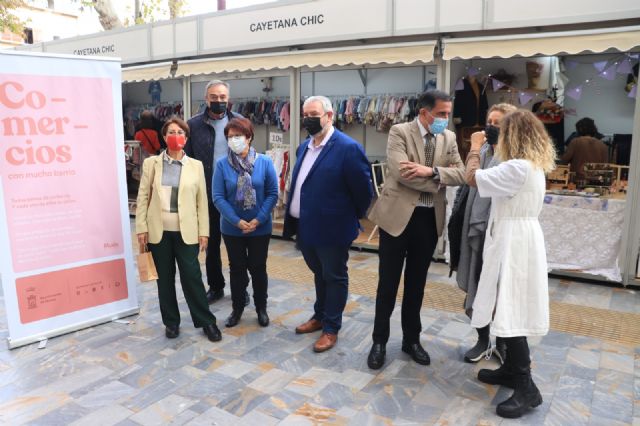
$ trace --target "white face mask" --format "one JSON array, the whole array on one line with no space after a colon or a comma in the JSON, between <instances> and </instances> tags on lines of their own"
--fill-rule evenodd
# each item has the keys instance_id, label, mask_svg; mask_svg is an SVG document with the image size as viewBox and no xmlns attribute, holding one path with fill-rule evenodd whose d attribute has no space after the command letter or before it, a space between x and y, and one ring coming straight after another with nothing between
<instances>
[{"instance_id":1,"label":"white face mask","mask_svg":"<svg viewBox=\"0 0 640 426\"><path fill-rule=\"evenodd\" d=\"M244 136L233 136L228 138L228 145L229 149L233 151L234 153L238 155L245 151L247 147L246 137Z\"/></svg>"}]
</instances>

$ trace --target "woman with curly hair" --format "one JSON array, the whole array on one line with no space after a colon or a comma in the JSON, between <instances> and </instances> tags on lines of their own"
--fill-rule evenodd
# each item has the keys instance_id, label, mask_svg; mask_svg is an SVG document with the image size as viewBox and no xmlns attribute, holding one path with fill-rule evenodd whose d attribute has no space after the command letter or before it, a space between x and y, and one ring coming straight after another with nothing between
<instances>
[{"instance_id":1,"label":"woman with curly hair","mask_svg":"<svg viewBox=\"0 0 640 426\"><path fill-rule=\"evenodd\" d=\"M507 347L507 361L496 370L479 370L478 379L484 383L504 385L514 389L513 396L496 406L497 415L508 418L518 418L528 410L541 404L542 398L531 377L531 364L527 336L544 336L549 330L549 311L547 265L544 238L538 218L542 208L545 194L545 173L555 168L555 149L542 123L530 111L518 110L504 116L501 122L496 154L502 164L485 170L480 169L480 150L485 142L484 132L473 133L471 149L466 162L466 180L469 185L477 188L479 197L491 197L491 209L483 253L484 262L473 307L471 326L481 328L490 324L492 334L505 339Z\"/></svg>"}]
</instances>

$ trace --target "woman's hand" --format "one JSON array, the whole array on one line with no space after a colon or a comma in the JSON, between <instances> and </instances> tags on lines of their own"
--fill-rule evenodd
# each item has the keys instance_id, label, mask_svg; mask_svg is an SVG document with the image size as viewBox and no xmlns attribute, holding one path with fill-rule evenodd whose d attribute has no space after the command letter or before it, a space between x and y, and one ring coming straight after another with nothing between
<instances>
[{"instance_id":1,"label":"woman's hand","mask_svg":"<svg viewBox=\"0 0 640 426\"><path fill-rule=\"evenodd\" d=\"M139 248L139 252L142 253L146 251L148 242L148 233L139 233L141 234L137 234Z\"/></svg>"},{"instance_id":2,"label":"woman's hand","mask_svg":"<svg viewBox=\"0 0 640 426\"><path fill-rule=\"evenodd\" d=\"M247 234L255 231L258 226L259 226L260 222L256 219L255 218L248 223L249 227L248 229L243 230L243 234Z\"/></svg>"},{"instance_id":3,"label":"woman's hand","mask_svg":"<svg viewBox=\"0 0 640 426\"><path fill-rule=\"evenodd\" d=\"M244 220L241 219L237 224L236 226L244 232L244 231L249 229L250 228L250 224Z\"/></svg>"},{"instance_id":4,"label":"woman's hand","mask_svg":"<svg viewBox=\"0 0 640 426\"><path fill-rule=\"evenodd\" d=\"M485 132L483 131L478 131L480 132L476 132L471 135L471 150L480 150L481 148L486 142Z\"/></svg>"},{"instance_id":5,"label":"woman's hand","mask_svg":"<svg viewBox=\"0 0 640 426\"><path fill-rule=\"evenodd\" d=\"M203 252L207 249L208 243L208 237L200 236L199 239L199 248L201 252Z\"/></svg>"}]
</instances>

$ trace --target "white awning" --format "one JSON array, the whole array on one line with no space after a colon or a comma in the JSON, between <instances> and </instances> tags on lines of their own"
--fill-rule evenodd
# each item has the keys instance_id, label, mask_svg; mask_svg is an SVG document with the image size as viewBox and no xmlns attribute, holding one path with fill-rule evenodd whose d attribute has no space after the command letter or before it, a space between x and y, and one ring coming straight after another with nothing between
<instances>
[{"instance_id":1,"label":"white awning","mask_svg":"<svg viewBox=\"0 0 640 426\"><path fill-rule=\"evenodd\" d=\"M161 65L153 65L137 67L125 68L122 69L122 82L125 83L159 80L171 78L170 71L171 65L169 62Z\"/></svg>"},{"instance_id":2,"label":"white awning","mask_svg":"<svg viewBox=\"0 0 640 426\"><path fill-rule=\"evenodd\" d=\"M601 53L611 49L623 52L629 51L640 46L640 27L625 27L627 28L607 29L595 31L578 31L558 33L535 34L453 39L443 39L443 60L457 59L490 58L530 57L539 55L550 56L562 54L577 54L585 52Z\"/></svg>"},{"instance_id":3,"label":"white awning","mask_svg":"<svg viewBox=\"0 0 640 426\"><path fill-rule=\"evenodd\" d=\"M411 64L419 62L426 63L433 61L435 41L400 44L392 45L380 45L368 47L316 50L246 56L226 57L194 62L183 62L179 63L176 77L204 74L282 69L304 67L323 67L353 65L380 64Z\"/></svg>"}]
</instances>

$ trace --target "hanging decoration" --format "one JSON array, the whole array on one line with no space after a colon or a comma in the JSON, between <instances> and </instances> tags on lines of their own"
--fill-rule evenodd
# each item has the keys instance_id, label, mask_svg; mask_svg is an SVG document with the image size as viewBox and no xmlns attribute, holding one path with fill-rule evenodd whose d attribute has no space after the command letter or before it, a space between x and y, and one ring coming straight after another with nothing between
<instances>
[{"instance_id":1,"label":"hanging decoration","mask_svg":"<svg viewBox=\"0 0 640 426\"><path fill-rule=\"evenodd\" d=\"M625 59L621 61L618 65L616 70L618 74L630 74L632 71L633 66L632 62L632 58L630 56Z\"/></svg>"},{"instance_id":2,"label":"hanging decoration","mask_svg":"<svg viewBox=\"0 0 640 426\"><path fill-rule=\"evenodd\" d=\"M577 101L581 99L583 85L579 85L572 88L570 88L565 91L565 95Z\"/></svg>"},{"instance_id":3,"label":"hanging decoration","mask_svg":"<svg viewBox=\"0 0 640 426\"><path fill-rule=\"evenodd\" d=\"M600 72L602 72L606 66L608 62L609 61L600 61L593 63L593 66Z\"/></svg>"},{"instance_id":4,"label":"hanging decoration","mask_svg":"<svg viewBox=\"0 0 640 426\"><path fill-rule=\"evenodd\" d=\"M616 70L617 66L615 62L598 74L601 78L611 81L615 80L616 76Z\"/></svg>"},{"instance_id":5,"label":"hanging decoration","mask_svg":"<svg viewBox=\"0 0 640 426\"><path fill-rule=\"evenodd\" d=\"M502 82L495 78L492 78L492 84L493 90L494 92L499 90L505 86L506 84Z\"/></svg>"},{"instance_id":6,"label":"hanging decoration","mask_svg":"<svg viewBox=\"0 0 640 426\"><path fill-rule=\"evenodd\" d=\"M519 94L519 101L520 105L525 105L529 103L533 98L536 95L530 92L522 92L522 90Z\"/></svg>"}]
</instances>

